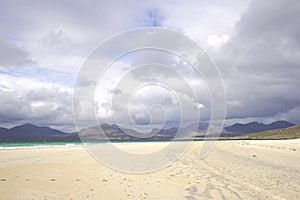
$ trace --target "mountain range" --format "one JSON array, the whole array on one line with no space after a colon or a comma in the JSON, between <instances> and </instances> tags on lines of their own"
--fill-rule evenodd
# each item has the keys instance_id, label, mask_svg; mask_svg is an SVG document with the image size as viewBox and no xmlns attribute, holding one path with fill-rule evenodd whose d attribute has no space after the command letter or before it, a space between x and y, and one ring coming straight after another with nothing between
<instances>
[{"instance_id":1,"label":"mountain range","mask_svg":"<svg viewBox=\"0 0 300 200\"><path fill-rule=\"evenodd\" d=\"M117 125L101 124L101 129L97 126L89 127L79 131L80 137L85 141L105 140L105 139L122 141L127 140L171 140L176 136L177 138L204 138L209 124L205 122L201 122L195 123L182 128L176 127L158 129L154 129L149 133L140 133L134 129L122 128ZM44 126L37 126L29 123L21 125L9 129L0 127L0 142L17 142L40 141L81 141L77 133L67 133ZM237 123L231 126L226 127L222 130L215 130L211 129L210 133L207 134L208 137L215 137L220 135L215 133L221 132L220 137L233 137L245 135L251 133L287 128L296 125L286 121L277 121L270 124L266 124L255 122L245 124ZM177 136L176 135L179 130L179 134Z\"/></svg>"},{"instance_id":2,"label":"mountain range","mask_svg":"<svg viewBox=\"0 0 300 200\"><path fill-rule=\"evenodd\" d=\"M287 121L275 121L275 122L268 124L260 123L256 122L252 122L245 124L237 123L231 126L223 128L227 131L227 132L235 135L241 135L251 133L253 133L265 131L279 129L287 128L291 126L292 126L296 125Z\"/></svg>"},{"instance_id":3,"label":"mountain range","mask_svg":"<svg viewBox=\"0 0 300 200\"><path fill-rule=\"evenodd\" d=\"M77 133L66 133L59 130L53 129L49 127L43 126L38 126L28 123L22 125L13 127L9 129L0 127L0 142L18 142L39 141L80 141L80 138L79 138Z\"/></svg>"}]
</instances>

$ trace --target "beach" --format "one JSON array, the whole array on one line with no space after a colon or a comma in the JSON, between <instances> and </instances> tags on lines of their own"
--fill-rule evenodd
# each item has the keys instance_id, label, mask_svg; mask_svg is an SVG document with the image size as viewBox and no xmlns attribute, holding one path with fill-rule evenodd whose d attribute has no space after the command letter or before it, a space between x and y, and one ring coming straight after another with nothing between
<instances>
[{"instance_id":1,"label":"beach","mask_svg":"<svg viewBox=\"0 0 300 200\"><path fill-rule=\"evenodd\" d=\"M36 148L4 149L0 150L0 191L1 199L74 199L177 199L181 200L208 199L300 199L300 139L294 140L260 140L218 141L211 153L203 159L199 159L199 151L204 142L202 141L193 142L184 155L171 165L155 172L136 174L120 172L103 165L91 156L83 146L79 146ZM145 143L133 143L127 144L126 148L133 150L138 147L145 146L147 150L165 145L163 142L153 144L150 142Z\"/></svg>"}]
</instances>

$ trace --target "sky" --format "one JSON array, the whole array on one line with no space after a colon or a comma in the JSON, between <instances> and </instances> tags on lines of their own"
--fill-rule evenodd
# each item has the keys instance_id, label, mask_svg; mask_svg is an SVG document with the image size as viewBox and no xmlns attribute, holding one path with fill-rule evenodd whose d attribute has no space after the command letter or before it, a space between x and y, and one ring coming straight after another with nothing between
<instances>
[{"instance_id":1,"label":"sky","mask_svg":"<svg viewBox=\"0 0 300 200\"><path fill-rule=\"evenodd\" d=\"M72 102L74 87L81 68L90 54L105 40L121 32L142 27L160 27L174 30L193 40L205 50L218 69L224 84L227 110L226 115L226 124L255 121L267 123L277 120L286 120L300 124L300 27L297 19L300 19L300 0L246 0L240 1L230 0L144 1L136 0L108 1L62 0L28 1L2 0L0 5L0 127L10 127L28 122L40 125L44 125L70 132L75 131ZM118 94L120 98L117 102L119 116L128 111L124 109L122 98L129 97L124 88L115 88L123 75L127 73L127 83L141 84L153 77L162 80L168 79L177 90L174 94L158 86L140 88L136 93L134 100L129 106L132 111L133 122L144 124L149 122L149 111L153 121L168 120L173 123L179 121L177 96L182 99L181 108L194 116L191 104L201 115L201 120L208 120L211 110L209 95L204 80L200 77L194 76L188 65L182 60L160 52L143 51L123 57L114 63L103 79L104 86L95 92L95 104L96 114L99 119L110 121L112 110L109 100L113 94ZM142 63L151 58L163 63L173 63L181 75L186 77L194 88L199 101L188 95L188 88L178 84L176 74L172 75L161 66L153 66L132 71L128 70L135 63Z\"/></svg>"}]
</instances>

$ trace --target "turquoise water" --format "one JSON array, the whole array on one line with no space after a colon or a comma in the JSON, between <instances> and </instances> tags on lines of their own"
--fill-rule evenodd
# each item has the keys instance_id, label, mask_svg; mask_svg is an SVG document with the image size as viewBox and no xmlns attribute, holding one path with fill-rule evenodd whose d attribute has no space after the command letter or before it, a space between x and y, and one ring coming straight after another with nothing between
<instances>
[{"instance_id":1,"label":"turquoise water","mask_svg":"<svg viewBox=\"0 0 300 200\"><path fill-rule=\"evenodd\" d=\"M0 150L7 150L12 149L10 150L17 149L32 149L36 148L63 147L70 147L83 146L83 143L79 142L0 142ZM111 143L128 143L147 142L151 142L149 141L114 141ZM95 142L88 142L88 144L100 144L109 143L106 141L99 141ZM165 141L151 141L154 142L167 142Z\"/></svg>"},{"instance_id":2,"label":"turquoise water","mask_svg":"<svg viewBox=\"0 0 300 200\"><path fill-rule=\"evenodd\" d=\"M9 149L31 147L43 147L60 146L71 146L82 145L82 143L80 142L0 142L0 148L5 149Z\"/></svg>"},{"instance_id":3,"label":"turquoise water","mask_svg":"<svg viewBox=\"0 0 300 200\"><path fill-rule=\"evenodd\" d=\"M59 147L68 146L80 146L84 144L80 142L0 142L0 148L3 149L10 149L32 147L30 148L39 147L51 147L55 146ZM113 143L126 143L143 142L152 142L150 141L110 141ZM95 144L106 143L109 141L98 141L94 142L87 142L90 144ZM154 141L157 142L166 142L164 141Z\"/></svg>"},{"instance_id":4,"label":"turquoise water","mask_svg":"<svg viewBox=\"0 0 300 200\"><path fill-rule=\"evenodd\" d=\"M44 148L51 147L65 147L82 146L83 144L84 143L77 141L79 142L0 142L0 149L9 149L28 148L41 148L46 147ZM87 143L92 144L111 143L137 143L146 142L144 143L151 142L177 142L192 141L190 140L175 140L171 141L165 140L148 140L124 141L118 140L120 141L101 141L89 142ZM213 141L218 141L216 140L210 140Z\"/></svg>"}]
</instances>

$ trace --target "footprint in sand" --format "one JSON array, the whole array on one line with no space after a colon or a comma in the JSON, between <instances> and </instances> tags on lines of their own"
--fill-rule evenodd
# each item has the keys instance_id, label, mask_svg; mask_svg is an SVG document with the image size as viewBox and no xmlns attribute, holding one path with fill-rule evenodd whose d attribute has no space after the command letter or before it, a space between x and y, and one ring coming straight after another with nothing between
<instances>
[{"instance_id":1,"label":"footprint in sand","mask_svg":"<svg viewBox=\"0 0 300 200\"><path fill-rule=\"evenodd\" d=\"M186 188L186 191L192 194L196 193L197 191L197 187L193 186Z\"/></svg>"},{"instance_id":2,"label":"footprint in sand","mask_svg":"<svg viewBox=\"0 0 300 200\"><path fill-rule=\"evenodd\" d=\"M7 180L4 178L0 180L3 181L3 182Z\"/></svg>"},{"instance_id":3,"label":"footprint in sand","mask_svg":"<svg viewBox=\"0 0 300 200\"><path fill-rule=\"evenodd\" d=\"M186 198L184 199L189 200L196 200L196 198L192 196L189 195L184 197Z\"/></svg>"},{"instance_id":4,"label":"footprint in sand","mask_svg":"<svg viewBox=\"0 0 300 200\"><path fill-rule=\"evenodd\" d=\"M185 198L187 200L193 200L197 199L193 196L197 195L197 192L198 190L196 186L189 186L191 187L187 187L186 190L187 191L189 195L186 195Z\"/></svg>"}]
</instances>

